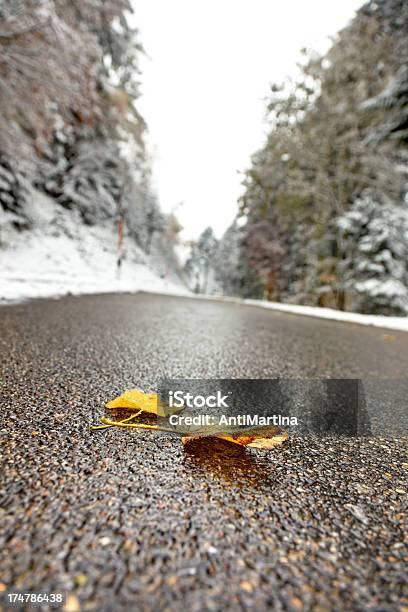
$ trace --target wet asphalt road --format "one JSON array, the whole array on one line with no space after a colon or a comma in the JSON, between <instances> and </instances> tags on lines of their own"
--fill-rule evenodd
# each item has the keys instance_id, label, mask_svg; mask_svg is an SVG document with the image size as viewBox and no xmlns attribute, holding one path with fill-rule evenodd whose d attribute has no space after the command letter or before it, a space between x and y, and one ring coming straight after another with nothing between
<instances>
[{"instance_id":1,"label":"wet asphalt road","mask_svg":"<svg viewBox=\"0 0 408 612\"><path fill-rule=\"evenodd\" d=\"M42 300L0 308L0 410L3 465L1 480L0 591L65 592L71 610L228 610L408 610L406 520L408 460L403 418L406 413L404 383L396 388L391 380L381 400L370 394L370 415L378 436L364 439L293 439L268 453L236 447L220 441L202 440L183 448L177 436L116 429L89 433L87 426L104 413L103 404L127 387L153 387L161 377L241 378L308 377L330 378L404 378L408 362L408 334L279 313L236 304L153 296L140 294ZM387 428L387 415L394 415L392 428Z\"/></svg>"}]
</instances>

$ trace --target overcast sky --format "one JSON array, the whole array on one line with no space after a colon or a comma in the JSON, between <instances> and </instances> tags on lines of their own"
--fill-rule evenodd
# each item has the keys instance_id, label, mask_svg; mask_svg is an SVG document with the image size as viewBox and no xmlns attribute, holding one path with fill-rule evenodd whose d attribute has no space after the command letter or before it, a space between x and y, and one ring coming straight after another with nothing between
<instances>
[{"instance_id":1,"label":"overcast sky","mask_svg":"<svg viewBox=\"0 0 408 612\"><path fill-rule=\"evenodd\" d=\"M162 209L167 212L182 202L176 213L184 228L183 238L195 238L207 225L212 225L219 237L233 219L237 208L237 199L242 192L242 172L248 167L251 154L262 144L265 132L264 109L270 83L294 74L302 46L324 52L328 48L331 36L348 23L363 2L359 0L134 0L136 22L140 30L140 38L149 57L142 61L142 96L139 107L149 126L149 142L153 156L154 184Z\"/></svg>"}]
</instances>

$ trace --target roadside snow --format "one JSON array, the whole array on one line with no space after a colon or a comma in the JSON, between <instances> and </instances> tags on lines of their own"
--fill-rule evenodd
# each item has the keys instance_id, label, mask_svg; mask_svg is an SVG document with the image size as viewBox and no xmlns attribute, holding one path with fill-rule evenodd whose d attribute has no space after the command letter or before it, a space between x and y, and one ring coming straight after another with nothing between
<instances>
[{"instance_id":1,"label":"roadside snow","mask_svg":"<svg viewBox=\"0 0 408 612\"><path fill-rule=\"evenodd\" d=\"M408 317L401 317L377 315L370 315L340 311L327 308L285 304L265 301L251 300L242 300L246 304L256 305L265 308L294 314L308 316L312 316L327 319L346 322L405 331L408 331Z\"/></svg>"},{"instance_id":2,"label":"roadside snow","mask_svg":"<svg viewBox=\"0 0 408 612\"><path fill-rule=\"evenodd\" d=\"M131 241L125 239L125 257L118 275L116 265L117 251L116 247L117 239L112 221L104 226L85 226L73 211L68 211L56 206L48 197L38 195L30 204L30 215L34 221L34 229L22 232L10 231L9 226L2 237L0 248L0 303L38 297L54 297L69 294L148 291L186 295L189 291L177 283L177 278L167 270L166 264L153 256L149 258Z\"/></svg>"},{"instance_id":3,"label":"roadside snow","mask_svg":"<svg viewBox=\"0 0 408 612\"><path fill-rule=\"evenodd\" d=\"M29 211L34 223L34 229L24 232L8 231L0 239L0 303L42 297L56 297L68 294L81 294L115 292L136 292L140 291L199 299L233 302L297 315L308 316L397 330L408 331L408 317L392 317L345 312L324 308L288 304L258 300L210 295L193 294L177 282L177 277L168 270L165 262L154 256L150 258L130 240L125 241L126 254L119 277L116 270L116 236L111 222L103 226L84 226L75 213L55 206L54 202L45 196L38 194L31 202Z\"/></svg>"},{"instance_id":4,"label":"roadside snow","mask_svg":"<svg viewBox=\"0 0 408 612\"><path fill-rule=\"evenodd\" d=\"M217 296L213 296L192 294L187 297L193 298L232 302L247 305L298 315L315 317L363 325L404 331L408 331L408 317L402 317L375 315L370 315L340 311L333 309L309 306L297 305L251 299L243 299L231 297Z\"/></svg>"}]
</instances>

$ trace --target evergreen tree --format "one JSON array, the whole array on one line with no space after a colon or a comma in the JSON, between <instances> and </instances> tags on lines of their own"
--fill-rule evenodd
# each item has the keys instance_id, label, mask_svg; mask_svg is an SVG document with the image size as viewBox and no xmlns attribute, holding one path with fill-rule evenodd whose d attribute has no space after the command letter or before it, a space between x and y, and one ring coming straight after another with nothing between
<instances>
[{"instance_id":1,"label":"evergreen tree","mask_svg":"<svg viewBox=\"0 0 408 612\"><path fill-rule=\"evenodd\" d=\"M368 194L356 200L350 210L337 220L344 242L345 259L340 263L344 286L350 293L353 298L351 304L352 309L364 313L407 314L408 310L408 207L404 208L390 203L379 203Z\"/></svg>"},{"instance_id":2,"label":"evergreen tree","mask_svg":"<svg viewBox=\"0 0 408 612\"><path fill-rule=\"evenodd\" d=\"M298 78L272 87L267 107L270 129L264 146L254 154L244 180L245 192L239 203L239 214L246 218L240 241L237 269L232 278L244 274L242 282L232 287L222 274L224 290L246 296L249 286L254 297L340 308L389 313L404 310L403 286L408 282L404 276L400 278L391 270L384 270L388 291L378 287L367 271L367 285L362 286L363 278L346 264L353 240L355 250L359 248L360 233L344 235L341 227L349 212L355 212L369 192L373 205L372 213L383 223L387 212L392 218L404 214L407 204L407 116L408 6L401 0L367 1L352 21L339 35L324 57L305 51ZM377 267L379 254L374 251L367 254ZM395 253L391 260L400 261Z\"/></svg>"},{"instance_id":3,"label":"evergreen tree","mask_svg":"<svg viewBox=\"0 0 408 612\"><path fill-rule=\"evenodd\" d=\"M190 255L185 266L185 272L190 281L190 284L196 293L207 293L212 276L213 270L213 260L216 253L218 242L211 227L207 227L199 237L197 241L192 244Z\"/></svg>"}]
</instances>

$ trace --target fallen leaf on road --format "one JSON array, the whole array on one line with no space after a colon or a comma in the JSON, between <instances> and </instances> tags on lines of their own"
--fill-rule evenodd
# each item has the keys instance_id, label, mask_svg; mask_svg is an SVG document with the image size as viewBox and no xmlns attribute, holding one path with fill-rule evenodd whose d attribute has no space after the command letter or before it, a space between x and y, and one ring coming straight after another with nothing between
<instances>
[{"instance_id":1,"label":"fallen leaf on road","mask_svg":"<svg viewBox=\"0 0 408 612\"><path fill-rule=\"evenodd\" d=\"M105 406L109 409L132 408L164 417L183 409L183 407L177 408L171 408L160 400L159 395L155 393L145 393L138 389L132 389L130 390L126 390L124 393L113 400L109 401Z\"/></svg>"},{"instance_id":2,"label":"fallen leaf on road","mask_svg":"<svg viewBox=\"0 0 408 612\"><path fill-rule=\"evenodd\" d=\"M137 411L125 419L115 422L108 423L106 419L100 419L105 424L101 425L90 426L90 430L102 429L106 429L120 423L127 423L137 417L143 412L162 417L168 416L184 408L171 408L160 400L159 395L155 393L146 393L138 389L126 390L122 395L107 403L106 407L111 410L124 409L128 410L133 409Z\"/></svg>"},{"instance_id":3,"label":"fallen leaf on road","mask_svg":"<svg viewBox=\"0 0 408 612\"><path fill-rule=\"evenodd\" d=\"M268 450L276 446L281 444L288 439L288 434L277 427L266 427L264 428L257 428L253 430L249 429L241 433L232 434L226 433L219 433L209 436L225 440L229 442L243 446ZM187 444L198 437L193 435L194 436L182 436L182 444Z\"/></svg>"},{"instance_id":4,"label":"fallen leaf on road","mask_svg":"<svg viewBox=\"0 0 408 612\"><path fill-rule=\"evenodd\" d=\"M116 420L104 417L100 418L102 425L90 426L91 430L103 429L116 426L139 429L146 429L167 432L181 435L182 444L187 444L191 441L201 437L209 437L221 439L241 446L269 450L288 439L288 434L277 427L266 426L262 427L243 428L238 431L224 431L218 427L204 427L194 433L188 428L177 427L164 424L148 424L140 422L131 422L143 412L162 417L166 417L185 408L183 407L171 408L160 400L159 395L155 393L145 393L138 389L127 390L121 395L107 403L106 407L111 410L118 409L133 409L138 411L124 419Z\"/></svg>"},{"instance_id":5,"label":"fallen leaf on road","mask_svg":"<svg viewBox=\"0 0 408 612\"><path fill-rule=\"evenodd\" d=\"M114 426L167 432L181 435L182 444L187 444L191 441L204 437L221 439L242 446L267 450L281 444L288 439L288 434L277 427L266 427L247 428L241 432L233 433L214 431L213 433L209 430L202 434L182 435L188 433L173 427L168 427L164 425L153 425L142 423L130 423L128 421L138 415L133 415L123 421L113 421L105 417L100 418L104 426L96 426L92 429L98 429L105 426Z\"/></svg>"}]
</instances>

